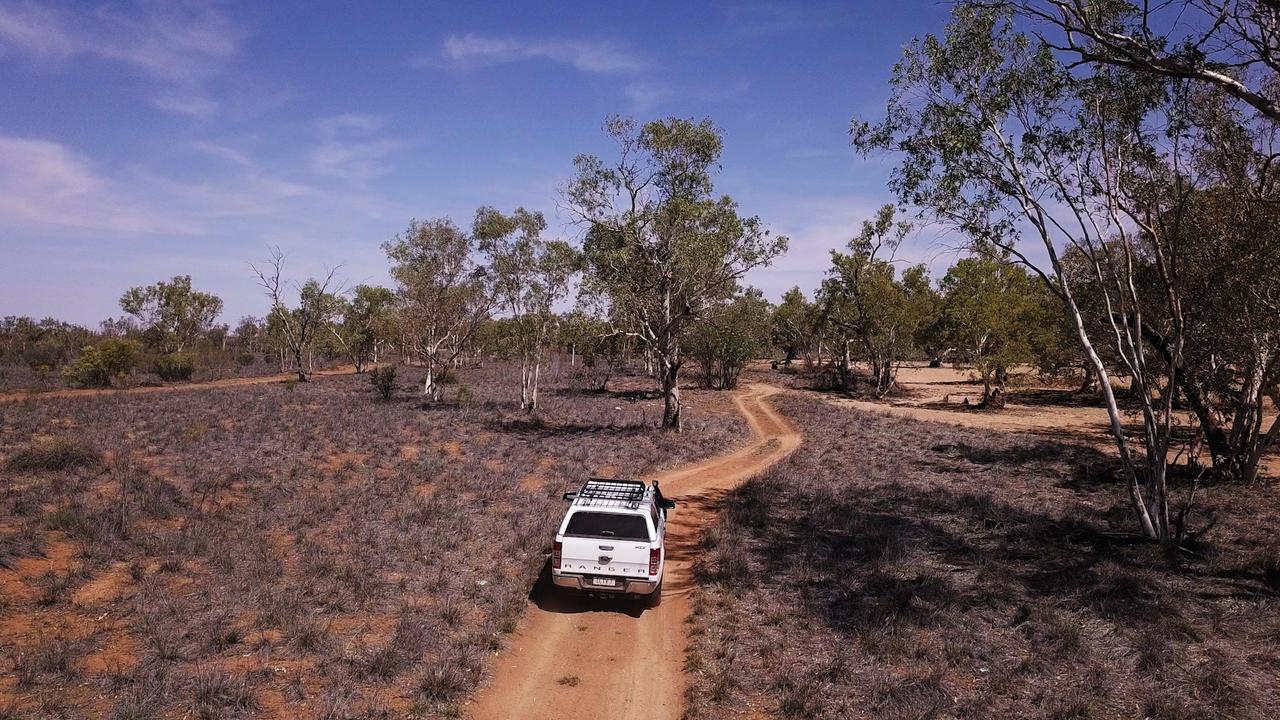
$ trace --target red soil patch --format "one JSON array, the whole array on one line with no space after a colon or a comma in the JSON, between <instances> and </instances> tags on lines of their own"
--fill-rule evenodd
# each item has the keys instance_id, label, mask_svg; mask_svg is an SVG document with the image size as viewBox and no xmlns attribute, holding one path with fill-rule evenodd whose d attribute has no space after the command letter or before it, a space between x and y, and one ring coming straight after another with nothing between
<instances>
[{"instance_id":1,"label":"red soil patch","mask_svg":"<svg viewBox=\"0 0 1280 720\"><path fill-rule=\"evenodd\" d=\"M138 642L130 635L121 633L112 638L110 642L102 647L87 654L81 661L81 668L86 674L95 675L106 675L129 670L137 664Z\"/></svg>"},{"instance_id":2,"label":"red soil patch","mask_svg":"<svg viewBox=\"0 0 1280 720\"><path fill-rule=\"evenodd\" d=\"M72 602L78 607L92 607L100 604L112 602L124 595L127 591L131 582L127 565L122 562L116 562L109 568L77 589L72 596Z\"/></svg>"},{"instance_id":3,"label":"red soil patch","mask_svg":"<svg viewBox=\"0 0 1280 720\"><path fill-rule=\"evenodd\" d=\"M551 467L554 463L554 458L542 457L537 462L531 473L522 478L519 485L524 489L531 492L535 492L543 488L548 479L548 474Z\"/></svg>"},{"instance_id":4,"label":"red soil patch","mask_svg":"<svg viewBox=\"0 0 1280 720\"><path fill-rule=\"evenodd\" d=\"M459 442L455 441L447 441L436 444L436 446L444 457L451 459L461 459L465 457L465 453L462 448Z\"/></svg>"}]
</instances>

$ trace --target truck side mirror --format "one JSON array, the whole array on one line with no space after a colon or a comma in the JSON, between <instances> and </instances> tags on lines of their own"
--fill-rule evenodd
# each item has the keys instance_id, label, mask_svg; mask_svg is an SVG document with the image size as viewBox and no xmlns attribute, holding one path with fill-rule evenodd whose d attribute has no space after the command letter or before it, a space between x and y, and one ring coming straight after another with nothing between
<instances>
[{"instance_id":1,"label":"truck side mirror","mask_svg":"<svg viewBox=\"0 0 1280 720\"><path fill-rule=\"evenodd\" d=\"M577 498L578 494L577 492L565 492L563 495L563 499L567 501L572 501Z\"/></svg>"},{"instance_id":2,"label":"truck side mirror","mask_svg":"<svg viewBox=\"0 0 1280 720\"><path fill-rule=\"evenodd\" d=\"M660 507L665 510L675 509L676 503L674 500L664 498L660 503Z\"/></svg>"}]
</instances>

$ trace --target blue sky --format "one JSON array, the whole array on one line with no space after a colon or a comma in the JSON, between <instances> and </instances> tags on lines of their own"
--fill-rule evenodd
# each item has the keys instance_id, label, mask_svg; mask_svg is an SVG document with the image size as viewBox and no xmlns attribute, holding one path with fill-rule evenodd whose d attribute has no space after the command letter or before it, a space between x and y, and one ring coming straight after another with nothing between
<instances>
[{"instance_id":1,"label":"blue sky","mask_svg":"<svg viewBox=\"0 0 1280 720\"><path fill-rule=\"evenodd\" d=\"M89 325L119 312L117 298L127 288L184 273L225 299L224 323L267 309L247 265L278 245L288 255L287 273L302 278L337 264L348 284L388 282L381 246L414 217L450 216L466 227L478 205L543 210L554 234L570 237L576 232L556 210L556 191L570 175L574 154L610 150L599 126L607 115L711 117L727 135L719 188L793 242L789 256L748 279L773 299L796 283L810 292L825 271L828 249L842 245L888 196L884 189L888 160L860 160L847 145L849 120L882 113L890 67L909 38L942 28L948 7L937 3L503 3L229 3L172 2L55 4L0 0L0 314L51 315ZM944 267L949 258L927 231L901 254Z\"/></svg>"}]
</instances>

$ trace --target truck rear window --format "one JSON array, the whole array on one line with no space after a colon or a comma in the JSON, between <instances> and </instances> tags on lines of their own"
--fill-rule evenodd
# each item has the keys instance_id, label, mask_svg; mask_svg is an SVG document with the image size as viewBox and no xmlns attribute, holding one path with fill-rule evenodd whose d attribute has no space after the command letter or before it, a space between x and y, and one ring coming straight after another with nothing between
<instances>
[{"instance_id":1,"label":"truck rear window","mask_svg":"<svg viewBox=\"0 0 1280 720\"><path fill-rule=\"evenodd\" d=\"M596 512L575 512L570 518L564 534L577 536L596 537L647 542L650 540L648 528L643 516Z\"/></svg>"}]
</instances>

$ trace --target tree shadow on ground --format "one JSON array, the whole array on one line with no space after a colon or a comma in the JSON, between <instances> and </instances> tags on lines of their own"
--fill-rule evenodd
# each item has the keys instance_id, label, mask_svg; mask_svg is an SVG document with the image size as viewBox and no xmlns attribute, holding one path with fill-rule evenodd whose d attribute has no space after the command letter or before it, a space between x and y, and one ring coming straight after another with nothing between
<instances>
[{"instance_id":1,"label":"tree shadow on ground","mask_svg":"<svg viewBox=\"0 0 1280 720\"><path fill-rule=\"evenodd\" d=\"M1260 573L1250 574L1216 566L1204 558L1166 557L1157 545L1072 514L1059 516L1029 510L980 493L888 483L849 492L789 483L754 483L728 498L724 512L751 541L750 571L737 575L734 586L794 583L807 613L841 634L855 639L888 628L922 628L953 625L974 612L1004 611L1013 620L1019 606L1049 604L1139 629L1178 626L1182 633L1198 637L1212 634L1210 628L1199 628L1171 590L1183 577L1195 576L1204 591L1254 602L1278 595ZM1020 463L1024 453L1012 450L999 456L982 453L980 462Z\"/></svg>"},{"instance_id":2,"label":"tree shadow on ground","mask_svg":"<svg viewBox=\"0 0 1280 720\"><path fill-rule=\"evenodd\" d=\"M546 438L553 437L587 435L595 437L629 437L645 435L655 431L655 425L634 423L622 425L613 424L567 423L548 422L539 418L519 418L490 422L485 425L489 430L520 435L528 435Z\"/></svg>"}]
</instances>

